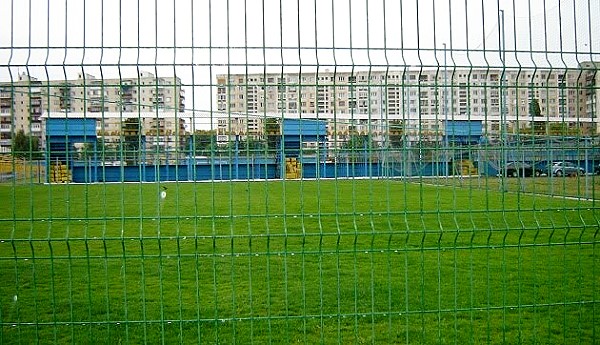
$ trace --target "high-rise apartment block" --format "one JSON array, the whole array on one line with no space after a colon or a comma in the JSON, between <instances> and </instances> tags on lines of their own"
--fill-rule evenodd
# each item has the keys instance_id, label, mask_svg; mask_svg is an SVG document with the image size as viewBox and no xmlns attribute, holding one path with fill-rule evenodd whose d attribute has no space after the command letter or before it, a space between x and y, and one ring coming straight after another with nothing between
<instances>
[{"instance_id":1,"label":"high-rise apartment block","mask_svg":"<svg viewBox=\"0 0 600 345\"><path fill-rule=\"evenodd\" d=\"M176 77L159 77L143 71L138 77L119 79L98 79L88 74L80 74L77 79L40 81L21 73L16 81L0 83L0 152L10 152L12 139L17 132L22 130L27 134L38 137L42 143L44 139L43 130L43 117L97 118L97 135L107 143L116 143L123 138L124 120L137 118L141 126L141 135L148 137L145 141L150 149L160 146L175 147L182 141L174 136L183 135L185 130L183 117L185 96L180 79Z\"/></svg>"},{"instance_id":2,"label":"high-rise apartment block","mask_svg":"<svg viewBox=\"0 0 600 345\"><path fill-rule=\"evenodd\" d=\"M484 134L490 141L499 140L503 134L558 135L592 135L600 132L596 100L598 96L596 64L588 63L572 69L464 69L446 68L407 70L336 72L325 70L307 73L217 75L217 108L225 114L216 125L220 141L231 140L232 134L259 138L264 135L264 119L271 117L282 118L287 117L318 118L329 121L329 129L330 141L343 142L349 132L370 132L374 139L383 139L394 125L410 142L443 140L446 121L481 121Z\"/></svg>"},{"instance_id":3,"label":"high-rise apartment block","mask_svg":"<svg viewBox=\"0 0 600 345\"><path fill-rule=\"evenodd\" d=\"M25 74L19 74L18 79L11 83L6 83L0 84L0 152L10 152L12 144L12 139L19 130L28 133L41 139L42 135L42 121L41 117L43 112L42 82Z\"/></svg>"},{"instance_id":4,"label":"high-rise apartment block","mask_svg":"<svg viewBox=\"0 0 600 345\"><path fill-rule=\"evenodd\" d=\"M147 72L141 72L138 78L112 79L98 79L91 75L81 74L74 80L51 81L49 84L47 98L48 104L46 108L51 112L88 112L92 113L109 112L119 113L142 112L155 111L156 109L170 111L183 112L184 104L184 96L179 77L157 77Z\"/></svg>"}]
</instances>

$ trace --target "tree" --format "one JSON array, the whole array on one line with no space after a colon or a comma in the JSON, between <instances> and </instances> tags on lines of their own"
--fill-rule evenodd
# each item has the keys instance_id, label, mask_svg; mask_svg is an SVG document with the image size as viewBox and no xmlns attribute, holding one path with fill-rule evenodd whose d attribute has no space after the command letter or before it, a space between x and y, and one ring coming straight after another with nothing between
<instances>
[{"instance_id":1,"label":"tree","mask_svg":"<svg viewBox=\"0 0 600 345\"><path fill-rule=\"evenodd\" d=\"M118 159L118 154L117 150L114 145L107 142L105 138L101 137L97 137L96 140L94 156L99 160L103 161L116 160ZM87 143L85 148L94 150L94 145L90 143Z\"/></svg>"},{"instance_id":2,"label":"tree","mask_svg":"<svg viewBox=\"0 0 600 345\"><path fill-rule=\"evenodd\" d=\"M103 138L97 137L95 143L88 142L83 145L80 150L81 158L86 159L91 158L95 158L100 160L104 160L108 157L108 153L111 149L106 145ZM113 148L113 158L114 160L116 155Z\"/></svg>"},{"instance_id":3,"label":"tree","mask_svg":"<svg viewBox=\"0 0 600 345\"><path fill-rule=\"evenodd\" d=\"M266 141L248 137L246 140L240 141L239 146L239 150L242 151L246 152L250 154L255 153L263 153L265 149L267 144Z\"/></svg>"},{"instance_id":4,"label":"tree","mask_svg":"<svg viewBox=\"0 0 600 345\"><path fill-rule=\"evenodd\" d=\"M354 150L362 150L366 147L369 148L368 142L369 140L369 135L352 134L349 138L342 146L343 149ZM377 145L373 142L371 146L371 147L375 147Z\"/></svg>"},{"instance_id":5,"label":"tree","mask_svg":"<svg viewBox=\"0 0 600 345\"><path fill-rule=\"evenodd\" d=\"M95 144L87 142L89 143L84 143L80 150L80 159L86 159L94 157L95 154L94 145Z\"/></svg>"},{"instance_id":6,"label":"tree","mask_svg":"<svg viewBox=\"0 0 600 345\"><path fill-rule=\"evenodd\" d=\"M191 148L192 152L190 153L193 155L204 155L208 156L217 148L216 139L216 135L215 131L205 130L198 130L188 137L186 145L187 148Z\"/></svg>"},{"instance_id":7,"label":"tree","mask_svg":"<svg viewBox=\"0 0 600 345\"><path fill-rule=\"evenodd\" d=\"M540 117L541 115L541 110L540 108L539 101L535 98L531 100L529 104L529 115L532 117Z\"/></svg>"},{"instance_id":8,"label":"tree","mask_svg":"<svg viewBox=\"0 0 600 345\"><path fill-rule=\"evenodd\" d=\"M138 118L129 118L124 121L123 126L123 147L125 154L126 161L131 165L135 165L138 159L140 147L141 146L140 142L141 140L140 136L141 126L140 122Z\"/></svg>"},{"instance_id":9,"label":"tree","mask_svg":"<svg viewBox=\"0 0 600 345\"><path fill-rule=\"evenodd\" d=\"M389 147L394 148L398 148L404 146L404 126L401 120L388 120L388 133L389 137L388 140Z\"/></svg>"},{"instance_id":10,"label":"tree","mask_svg":"<svg viewBox=\"0 0 600 345\"><path fill-rule=\"evenodd\" d=\"M374 152L373 152L378 146L376 142L370 139L369 135L364 135L355 133L355 134L350 135L349 139L342 145L342 149L346 150L348 156L350 161L357 162L372 159ZM366 149L366 155L364 154Z\"/></svg>"},{"instance_id":11,"label":"tree","mask_svg":"<svg viewBox=\"0 0 600 345\"><path fill-rule=\"evenodd\" d=\"M14 156L23 158L33 156L38 157L40 156L39 147L39 141L37 137L33 136L26 135L23 130L19 130L13 139L12 152Z\"/></svg>"},{"instance_id":12,"label":"tree","mask_svg":"<svg viewBox=\"0 0 600 345\"><path fill-rule=\"evenodd\" d=\"M531 122L534 133L540 134L544 133L545 135L545 122L543 121L535 121L536 116L537 117L541 117L541 111L540 107L539 102L536 98L530 100L529 105L529 114L531 117Z\"/></svg>"},{"instance_id":13,"label":"tree","mask_svg":"<svg viewBox=\"0 0 600 345\"><path fill-rule=\"evenodd\" d=\"M279 119L273 118L267 118L265 121L266 145L269 150L274 150L277 148L277 144L281 139L281 125Z\"/></svg>"}]
</instances>

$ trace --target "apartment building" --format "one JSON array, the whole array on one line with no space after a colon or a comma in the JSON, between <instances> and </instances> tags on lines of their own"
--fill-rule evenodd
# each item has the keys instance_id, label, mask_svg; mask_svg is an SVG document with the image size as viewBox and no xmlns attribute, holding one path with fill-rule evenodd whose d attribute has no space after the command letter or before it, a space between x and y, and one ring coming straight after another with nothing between
<instances>
[{"instance_id":1,"label":"apartment building","mask_svg":"<svg viewBox=\"0 0 600 345\"><path fill-rule=\"evenodd\" d=\"M141 72L138 77L119 79L100 79L88 74L80 74L76 79L41 81L22 73L17 81L0 83L0 152L11 152L12 138L19 130L38 137L43 145L44 139L42 127L43 115L78 118L76 117L98 118L98 135L110 143L118 142L122 134L122 121L127 118L136 117L142 119L144 134L149 137L148 146L159 145L175 146L181 138L171 138L172 134L183 135L185 131L182 124L185 105L185 95L179 77L159 77L147 72Z\"/></svg>"},{"instance_id":2,"label":"apartment building","mask_svg":"<svg viewBox=\"0 0 600 345\"><path fill-rule=\"evenodd\" d=\"M508 118L513 125L512 132L518 129L523 132L530 132L539 134L562 135L593 135L599 132L597 111L591 111L587 109L588 99L592 99L589 92L595 88L589 81L595 74L594 70L583 65L577 69L539 70L535 71L529 70L508 72L507 99ZM539 108L539 113L533 113L529 108L533 100L537 101Z\"/></svg>"},{"instance_id":3,"label":"apartment building","mask_svg":"<svg viewBox=\"0 0 600 345\"><path fill-rule=\"evenodd\" d=\"M125 113L136 112L147 112L157 110L165 110L179 112L183 112L185 98L180 79L176 77L158 77L148 72L141 72L137 78L112 79L100 79L88 74L79 74L78 79L70 80L49 81L47 103L45 108L52 112L86 112L90 113L113 112L121 112Z\"/></svg>"},{"instance_id":4,"label":"apartment building","mask_svg":"<svg viewBox=\"0 0 600 345\"><path fill-rule=\"evenodd\" d=\"M41 139L42 135L41 128L41 118L43 110L42 103L43 96L42 91L42 82L24 73L18 75L18 79L10 83L4 83L0 84L0 152L10 152L11 150L13 135L20 131L36 136Z\"/></svg>"},{"instance_id":5,"label":"apartment building","mask_svg":"<svg viewBox=\"0 0 600 345\"><path fill-rule=\"evenodd\" d=\"M220 141L226 141L231 133L259 138L263 136L261 121L267 117L294 117L327 119L329 123L330 142L343 143L350 132L370 132L376 140L383 140L389 130L391 121L399 128L410 142L443 140L446 121L481 121L484 134L489 140L499 140L503 134L572 135L591 135L599 133L598 113L595 103L597 92L594 82L598 77L595 64L582 65L577 69L469 69L446 68L388 71L333 72L325 70L317 73L253 74L217 75L217 108L224 115L217 125ZM534 102L539 105L539 110L532 113L531 106Z\"/></svg>"},{"instance_id":6,"label":"apartment building","mask_svg":"<svg viewBox=\"0 0 600 345\"><path fill-rule=\"evenodd\" d=\"M585 117L591 119L598 119L599 112L598 101L600 98L600 74L598 71L600 63L592 62L586 62L581 65L584 70L583 74L585 79L583 90L586 94L582 97L585 102ZM596 133L600 132L600 128L596 127ZM594 123L599 126L600 119Z\"/></svg>"}]
</instances>

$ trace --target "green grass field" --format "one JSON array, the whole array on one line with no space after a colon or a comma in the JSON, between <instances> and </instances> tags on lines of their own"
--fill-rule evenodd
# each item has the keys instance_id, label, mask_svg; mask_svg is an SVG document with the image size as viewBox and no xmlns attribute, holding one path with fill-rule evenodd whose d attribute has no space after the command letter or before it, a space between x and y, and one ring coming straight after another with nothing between
<instances>
[{"instance_id":1,"label":"green grass field","mask_svg":"<svg viewBox=\"0 0 600 345\"><path fill-rule=\"evenodd\" d=\"M598 201L525 193L501 193L495 188L474 188L469 184L434 185L432 181L378 180L346 180L141 184L47 185L0 185L0 277L0 343L59 342L98 343L198 343L367 343L595 343L600 337L600 258L598 254L600 209ZM168 186L167 197L160 201L161 186Z\"/></svg>"}]
</instances>

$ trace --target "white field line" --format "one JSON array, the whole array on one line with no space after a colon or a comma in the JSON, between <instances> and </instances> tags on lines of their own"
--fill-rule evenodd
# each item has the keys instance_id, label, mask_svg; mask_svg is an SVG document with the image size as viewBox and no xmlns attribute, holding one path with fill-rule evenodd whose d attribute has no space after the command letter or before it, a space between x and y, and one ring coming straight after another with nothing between
<instances>
[{"instance_id":1,"label":"white field line","mask_svg":"<svg viewBox=\"0 0 600 345\"><path fill-rule=\"evenodd\" d=\"M568 196L553 194L539 193L515 191L506 191L506 193L515 194L520 194L532 196L538 196L557 199L561 199L577 201L595 202L600 199L589 198L578 196L580 197L574 196ZM454 187L456 186L442 184L430 183L421 183L425 185L437 187ZM458 178L456 177L450 177L453 178ZM417 182L412 182L415 184Z\"/></svg>"}]
</instances>

